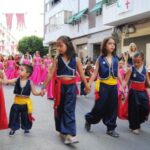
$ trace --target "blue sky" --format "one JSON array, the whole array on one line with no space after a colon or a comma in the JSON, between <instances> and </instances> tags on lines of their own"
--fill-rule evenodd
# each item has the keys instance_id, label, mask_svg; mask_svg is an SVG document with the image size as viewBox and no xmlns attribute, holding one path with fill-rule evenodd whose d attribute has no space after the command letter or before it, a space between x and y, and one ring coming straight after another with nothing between
<instances>
[{"instance_id":1,"label":"blue sky","mask_svg":"<svg viewBox=\"0 0 150 150\"><path fill-rule=\"evenodd\" d=\"M26 25L26 29L25 29L22 31L18 31L16 28L16 18L14 15L13 21L12 30L11 32L16 39L18 40L24 36L32 35L35 34L42 37L43 35L43 15L44 4L44 0L0 0L0 23L2 23L5 27L6 25L6 20L4 14L5 13L26 13L25 17Z\"/></svg>"}]
</instances>

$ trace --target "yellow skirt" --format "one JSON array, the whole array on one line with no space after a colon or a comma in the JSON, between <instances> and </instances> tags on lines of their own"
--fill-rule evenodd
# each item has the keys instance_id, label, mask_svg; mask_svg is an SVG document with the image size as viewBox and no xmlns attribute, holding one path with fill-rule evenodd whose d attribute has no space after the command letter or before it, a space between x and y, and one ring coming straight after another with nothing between
<instances>
[{"instance_id":1,"label":"yellow skirt","mask_svg":"<svg viewBox=\"0 0 150 150\"><path fill-rule=\"evenodd\" d=\"M14 100L14 104L23 105L27 104L25 105L27 105L28 112L29 114L32 113L33 110L32 101L30 98L21 97L17 96L15 96Z\"/></svg>"}]
</instances>

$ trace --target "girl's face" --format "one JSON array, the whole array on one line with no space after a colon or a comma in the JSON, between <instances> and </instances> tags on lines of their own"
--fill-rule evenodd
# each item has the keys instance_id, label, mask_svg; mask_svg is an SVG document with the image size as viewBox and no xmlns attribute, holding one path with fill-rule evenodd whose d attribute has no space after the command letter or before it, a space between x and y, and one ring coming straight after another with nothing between
<instances>
[{"instance_id":1,"label":"girl's face","mask_svg":"<svg viewBox=\"0 0 150 150\"><path fill-rule=\"evenodd\" d=\"M35 54L37 57L41 55L39 53L38 50Z\"/></svg>"},{"instance_id":2,"label":"girl's face","mask_svg":"<svg viewBox=\"0 0 150 150\"><path fill-rule=\"evenodd\" d=\"M27 55L25 55L24 58L27 59Z\"/></svg>"},{"instance_id":3,"label":"girl's face","mask_svg":"<svg viewBox=\"0 0 150 150\"><path fill-rule=\"evenodd\" d=\"M106 48L108 52L108 53L112 53L115 49L115 41L113 39L109 39L107 43L106 44Z\"/></svg>"},{"instance_id":4,"label":"girl's face","mask_svg":"<svg viewBox=\"0 0 150 150\"><path fill-rule=\"evenodd\" d=\"M135 46L131 46L131 52L135 52L136 51L136 47Z\"/></svg>"},{"instance_id":5,"label":"girl's face","mask_svg":"<svg viewBox=\"0 0 150 150\"><path fill-rule=\"evenodd\" d=\"M133 63L135 67L135 68L139 69L143 64L144 63L142 57L138 56L140 57L134 57L133 59Z\"/></svg>"},{"instance_id":6,"label":"girl's face","mask_svg":"<svg viewBox=\"0 0 150 150\"><path fill-rule=\"evenodd\" d=\"M9 56L9 60L12 60L14 58L11 56Z\"/></svg>"},{"instance_id":7,"label":"girl's face","mask_svg":"<svg viewBox=\"0 0 150 150\"><path fill-rule=\"evenodd\" d=\"M60 40L58 40L56 45L57 47L57 49L60 55L61 54L62 55L66 53L67 49L67 47L65 43Z\"/></svg>"},{"instance_id":8,"label":"girl's face","mask_svg":"<svg viewBox=\"0 0 150 150\"><path fill-rule=\"evenodd\" d=\"M121 62L119 64L119 68L123 68L124 64L125 63Z\"/></svg>"}]
</instances>

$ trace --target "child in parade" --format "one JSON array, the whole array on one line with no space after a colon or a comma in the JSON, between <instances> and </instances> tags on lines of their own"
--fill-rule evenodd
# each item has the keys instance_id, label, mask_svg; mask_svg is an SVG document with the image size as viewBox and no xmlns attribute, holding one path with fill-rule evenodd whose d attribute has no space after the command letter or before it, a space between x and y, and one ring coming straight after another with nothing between
<instances>
[{"instance_id":1,"label":"child in parade","mask_svg":"<svg viewBox=\"0 0 150 150\"><path fill-rule=\"evenodd\" d=\"M5 73L8 79L14 79L15 77L16 70L15 69L15 64L16 66L14 58L11 54L8 58L6 65Z\"/></svg>"},{"instance_id":2,"label":"child in parade","mask_svg":"<svg viewBox=\"0 0 150 150\"><path fill-rule=\"evenodd\" d=\"M29 58L29 55L25 54L21 60L21 64L26 64L31 65L31 62Z\"/></svg>"},{"instance_id":3,"label":"child in parade","mask_svg":"<svg viewBox=\"0 0 150 150\"><path fill-rule=\"evenodd\" d=\"M37 50L33 59L33 69L34 67L33 72L31 78L32 82L36 85L40 85L41 83L41 76L42 78L41 74L41 70L42 58L40 56L39 50L38 52Z\"/></svg>"},{"instance_id":4,"label":"child in parade","mask_svg":"<svg viewBox=\"0 0 150 150\"><path fill-rule=\"evenodd\" d=\"M118 116L119 118L124 120L124 119L126 120L128 116L129 115L125 112L128 112L124 110L126 110L126 106L128 94L128 85L127 85L123 88L122 89L122 84L118 78ZM125 60L123 59L122 58L119 62L119 72L122 79L122 82L125 82L126 81L127 69L127 64Z\"/></svg>"},{"instance_id":5,"label":"child in parade","mask_svg":"<svg viewBox=\"0 0 150 150\"><path fill-rule=\"evenodd\" d=\"M76 121L75 117L76 97L76 71L77 69L85 85L85 89L89 92L90 88L87 83L86 79L83 72L81 61L75 54L75 50L72 43L70 38L66 36L62 36L58 38L57 43L58 56L55 60L51 69L48 75L48 77L44 84L45 86L55 73L56 74L56 78L54 90L55 91L54 95L55 99L54 109L55 113L55 123L56 129L64 139L64 144L69 144L78 143L78 141L76 137Z\"/></svg>"},{"instance_id":6,"label":"child in parade","mask_svg":"<svg viewBox=\"0 0 150 150\"><path fill-rule=\"evenodd\" d=\"M53 78L48 82L47 87L47 99L52 100L54 100L54 86L55 78L53 75ZM47 74L49 73L50 69L52 66L54 60L54 56L52 56L51 60L49 62L47 69ZM47 75L45 76L47 77Z\"/></svg>"},{"instance_id":7,"label":"child in parade","mask_svg":"<svg viewBox=\"0 0 150 150\"><path fill-rule=\"evenodd\" d=\"M5 105L5 101L4 96L2 84L0 82L0 130L3 130L8 128L8 123L6 111ZM1 69L0 71L0 79L4 78L3 77L3 73Z\"/></svg>"},{"instance_id":8,"label":"child in parade","mask_svg":"<svg viewBox=\"0 0 150 150\"><path fill-rule=\"evenodd\" d=\"M15 84L14 91L15 96L14 100L14 104L12 106L10 111L9 122L9 128L11 129L9 133L10 136L14 135L16 130L17 130L21 127L24 131L24 133L29 133L31 128L32 128L32 122L34 119L32 116L32 102L30 98L31 91L34 96L42 96L45 94L42 92L37 92L33 84L29 79L29 78L31 75L33 70L32 66L26 64L22 64L19 69L19 78L14 79L10 80L7 79L3 73L3 78L0 82L6 84Z\"/></svg>"},{"instance_id":9,"label":"child in parade","mask_svg":"<svg viewBox=\"0 0 150 150\"><path fill-rule=\"evenodd\" d=\"M115 40L111 37L104 40L101 49L102 54L98 58L96 62L96 67L94 72L89 82L90 86L96 78L98 74L99 78L99 99L96 100L93 108L90 112L85 115L85 121L86 119L85 127L87 131L91 131L91 126L92 124L96 124L100 122L101 119L106 126L107 128L107 134L113 137L119 137L119 135L115 130L116 126L117 128L116 122L117 118L118 102L118 95L117 80L118 76L121 80L118 69L118 58L116 55L116 50L117 46Z\"/></svg>"},{"instance_id":10,"label":"child in parade","mask_svg":"<svg viewBox=\"0 0 150 150\"><path fill-rule=\"evenodd\" d=\"M148 74L148 73L144 64L144 54L141 52L136 52L134 56L133 57L133 66L129 69L124 86L127 85L128 81L130 80L129 92L128 101L128 113L129 127L134 134L139 134L140 132L141 124L147 120L148 119L149 111L149 98L148 94L146 90L146 83L150 88L150 80Z\"/></svg>"}]
</instances>

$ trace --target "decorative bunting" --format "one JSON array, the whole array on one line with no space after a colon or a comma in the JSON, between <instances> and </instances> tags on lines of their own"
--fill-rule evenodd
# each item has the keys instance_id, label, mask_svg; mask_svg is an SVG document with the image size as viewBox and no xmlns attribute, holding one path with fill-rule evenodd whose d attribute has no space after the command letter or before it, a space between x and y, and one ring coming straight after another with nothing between
<instances>
[{"instance_id":1,"label":"decorative bunting","mask_svg":"<svg viewBox=\"0 0 150 150\"><path fill-rule=\"evenodd\" d=\"M18 13L16 14L17 22L17 29L19 30L23 30L24 27L25 29L25 15L22 13Z\"/></svg>"},{"instance_id":2,"label":"decorative bunting","mask_svg":"<svg viewBox=\"0 0 150 150\"><path fill-rule=\"evenodd\" d=\"M10 31L12 28L12 24L13 14L11 13L9 14L7 13L5 14L7 27Z\"/></svg>"}]
</instances>

